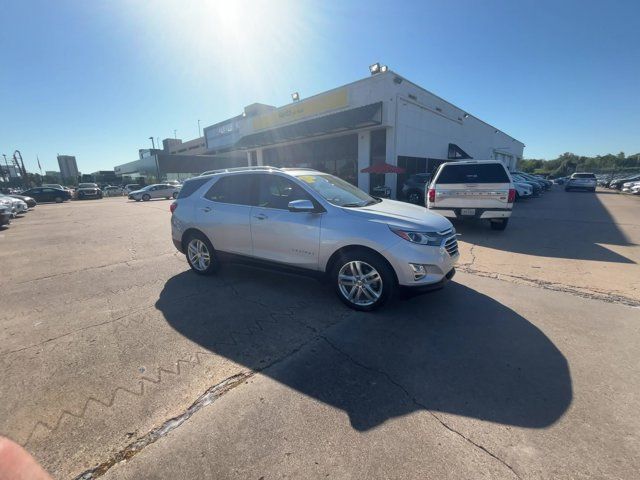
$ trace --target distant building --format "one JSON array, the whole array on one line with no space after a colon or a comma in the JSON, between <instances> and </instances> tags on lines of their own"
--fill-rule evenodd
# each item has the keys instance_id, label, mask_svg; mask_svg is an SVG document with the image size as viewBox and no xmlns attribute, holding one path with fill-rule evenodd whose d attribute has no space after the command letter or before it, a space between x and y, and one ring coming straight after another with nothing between
<instances>
[{"instance_id":1,"label":"distant building","mask_svg":"<svg viewBox=\"0 0 640 480\"><path fill-rule=\"evenodd\" d=\"M68 180L70 179L77 180L78 175L79 173L77 165L75 156L63 155L58 155L57 157L60 169L61 176L63 180Z\"/></svg>"},{"instance_id":2,"label":"distant building","mask_svg":"<svg viewBox=\"0 0 640 480\"><path fill-rule=\"evenodd\" d=\"M183 155L195 155L204 154L206 151L206 146L204 137L200 137L195 139L184 142L180 139L174 139L168 138L163 140L163 152L165 153Z\"/></svg>"},{"instance_id":3,"label":"distant building","mask_svg":"<svg viewBox=\"0 0 640 480\"><path fill-rule=\"evenodd\" d=\"M45 175L51 179L55 180L57 182L61 181L61 176L60 172L56 171L45 171Z\"/></svg>"},{"instance_id":4,"label":"distant building","mask_svg":"<svg viewBox=\"0 0 640 480\"><path fill-rule=\"evenodd\" d=\"M91 173L92 181L99 184L105 184L109 183L110 184L118 181L119 180L114 171L115 170L102 170Z\"/></svg>"}]
</instances>

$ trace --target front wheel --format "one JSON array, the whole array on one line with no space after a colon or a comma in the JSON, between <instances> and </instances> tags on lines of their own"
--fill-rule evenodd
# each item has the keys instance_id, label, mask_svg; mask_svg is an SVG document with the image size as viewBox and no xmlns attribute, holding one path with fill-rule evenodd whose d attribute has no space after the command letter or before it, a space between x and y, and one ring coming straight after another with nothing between
<instances>
[{"instance_id":1,"label":"front wheel","mask_svg":"<svg viewBox=\"0 0 640 480\"><path fill-rule=\"evenodd\" d=\"M57 196L59 197L55 197L54 201L56 202L54 203L62 203L63 201L62 197Z\"/></svg>"},{"instance_id":2,"label":"front wheel","mask_svg":"<svg viewBox=\"0 0 640 480\"><path fill-rule=\"evenodd\" d=\"M218 268L218 263L215 256L215 251L212 244L206 236L200 233L194 233L187 240L185 249L187 261L194 272L200 275L212 275Z\"/></svg>"},{"instance_id":3,"label":"front wheel","mask_svg":"<svg viewBox=\"0 0 640 480\"><path fill-rule=\"evenodd\" d=\"M395 275L387 263L377 255L364 251L360 252L356 251L345 255L336 262L331 273L331 281L340 300L352 309L362 311L371 311L380 307L392 297L396 284Z\"/></svg>"},{"instance_id":4,"label":"front wheel","mask_svg":"<svg viewBox=\"0 0 640 480\"><path fill-rule=\"evenodd\" d=\"M149 196L151 195L145 194L142 196L142 200L146 202L147 201L149 201L151 197Z\"/></svg>"},{"instance_id":5,"label":"front wheel","mask_svg":"<svg viewBox=\"0 0 640 480\"><path fill-rule=\"evenodd\" d=\"M508 224L509 220L510 219L506 218L504 219L496 220L492 220L490 223L492 231L493 230L501 231L505 230Z\"/></svg>"},{"instance_id":6,"label":"front wheel","mask_svg":"<svg viewBox=\"0 0 640 480\"><path fill-rule=\"evenodd\" d=\"M176 193L178 192L174 192L172 195L173 199L177 199L178 194Z\"/></svg>"}]
</instances>

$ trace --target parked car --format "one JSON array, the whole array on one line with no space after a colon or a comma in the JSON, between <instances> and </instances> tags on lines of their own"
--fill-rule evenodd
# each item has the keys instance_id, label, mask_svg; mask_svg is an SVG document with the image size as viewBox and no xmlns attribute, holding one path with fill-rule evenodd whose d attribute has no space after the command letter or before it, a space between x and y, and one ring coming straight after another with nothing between
<instances>
[{"instance_id":1,"label":"parked car","mask_svg":"<svg viewBox=\"0 0 640 480\"><path fill-rule=\"evenodd\" d=\"M491 160L487 161L465 160L466 161L448 162L440 165L429 188L427 202L427 208L446 217L454 219L463 219L472 218L489 220L492 230L503 230L507 227L516 195L516 191L514 187L509 173L501 162Z\"/></svg>"},{"instance_id":2,"label":"parked car","mask_svg":"<svg viewBox=\"0 0 640 480\"><path fill-rule=\"evenodd\" d=\"M629 193L633 194L634 195L640 195L640 183L637 183L633 186L632 186Z\"/></svg>"},{"instance_id":3,"label":"parked car","mask_svg":"<svg viewBox=\"0 0 640 480\"><path fill-rule=\"evenodd\" d=\"M45 202L52 202L61 203L72 198L72 195L66 190L54 188L46 187L36 187L25 191L21 194L34 198L38 203Z\"/></svg>"},{"instance_id":4,"label":"parked car","mask_svg":"<svg viewBox=\"0 0 640 480\"><path fill-rule=\"evenodd\" d=\"M54 188L64 190L66 190L66 187L65 187L60 184L43 184L40 186L47 188Z\"/></svg>"},{"instance_id":5,"label":"parked car","mask_svg":"<svg viewBox=\"0 0 640 480\"><path fill-rule=\"evenodd\" d=\"M531 184L526 183L522 182L518 182L514 180L513 184L516 191L516 200L533 196L533 188Z\"/></svg>"},{"instance_id":6,"label":"parked car","mask_svg":"<svg viewBox=\"0 0 640 480\"><path fill-rule=\"evenodd\" d=\"M185 182L177 200L171 204L172 239L177 249L185 254L189 264L195 273L205 275L215 272L221 262L228 260L247 261L326 276L341 301L353 309L368 311L380 307L401 287L423 290L439 288L455 274L454 266L459 256L455 230L447 219L422 207L392 200L374 198L351 184L332 175L309 169L284 169L257 167L248 168L198 177Z\"/></svg>"},{"instance_id":7,"label":"parked car","mask_svg":"<svg viewBox=\"0 0 640 480\"><path fill-rule=\"evenodd\" d=\"M179 191L175 186L167 184L152 184L154 185L149 185L139 190L129 193L128 198L137 201L148 201L155 198L164 198L166 199L177 198L177 192Z\"/></svg>"},{"instance_id":8,"label":"parked car","mask_svg":"<svg viewBox=\"0 0 640 480\"><path fill-rule=\"evenodd\" d=\"M10 207L4 203L0 203L0 227L8 225L11 223L12 216L12 212Z\"/></svg>"},{"instance_id":9,"label":"parked car","mask_svg":"<svg viewBox=\"0 0 640 480\"><path fill-rule=\"evenodd\" d=\"M104 196L110 197L113 196L122 196L124 192L123 188L119 186L113 186L109 185L102 189Z\"/></svg>"},{"instance_id":10,"label":"parked car","mask_svg":"<svg viewBox=\"0 0 640 480\"><path fill-rule=\"evenodd\" d=\"M574 173L567 181L564 187L565 191L578 190L586 190L590 191L595 192L597 185L596 176L592 173Z\"/></svg>"},{"instance_id":11,"label":"parked car","mask_svg":"<svg viewBox=\"0 0 640 480\"><path fill-rule=\"evenodd\" d=\"M12 218L16 218L16 216L27 212L28 208L27 204L23 201L19 199L8 196L0 193L0 202L9 207L11 211Z\"/></svg>"},{"instance_id":12,"label":"parked car","mask_svg":"<svg viewBox=\"0 0 640 480\"><path fill-rule=\"evenodd\" d=\"M24 201L27 204L28 208L34 208L37 204L36 200L31 197L22 195L14 194L9 194L8 196Z\"/></svg>"},{"instance_id":13,"label":"parked car","mask_svg":"<svg viewBox=\"0 0 640 480\"><path fill-rule=\"evenodd\" d=\"M79 200L90 198L94 198L99 199L103 198L103 194L101 189L94 183L80 183L77 188L75 194L76 198Z\"/></svg>"},{"instance_id":14,"label":"parked car","mask_svg":"<svg viewBox=\"0 0 640 480\"><path fill-rule=\"evenodd\" d=\"M123 192L124 195L127 195L134 191L140 190L142 187L143 189L142 185L138 184L128 184L126 185L125 186Z\"/></svg>"},{"instance_id":15,"label":"parked car","mask_svg":"<svg viewBox=\"0 0 640 480\"><path fill-rule=\"evenodd\" d=\"M633 181L631 182L627 182L622 185L622 187L621 191L625 193L631 193L632 189L637 186L640 186L640 181Z\"/></svg>"},{"instance_id":16,"label":"parked car","mask_svg":"<svg viewBox=\"0 0 640 480\"><path fill-rule=\"evenodd\" d=\"M619 178L615 179L609 183L609 188L614 189L621 190L623 184L629 182L635 181L639 181L640 179L640 175L631 175L633 176L628 176L623 178Z\"/></svg>"},{"instance_id":17,"label":"parked car","mask_svg":"<svg viewBox=\"0 0 640 480\"><path fill-rule=\"evenodd\" d=\"M511 172L511 177L514 182L522 183L530 186L533 191L531 195L537 197L543 194L543 188L539 182L528 179L527 178L516 173Z\"/></svg>"},{"instance_id":18,"label":"parked car","mask_svg":"<svg viewBox=\"0 0 640 480\"><path fill-rule=\"evenodd\" d=\"M403 184L402 189L402 196L410 203L424 205L424 198L427 186L431 179L431 173L420 173L409 176Z\"/></svg>"},{"instance_id":19,"label":"parked car","mask_svg":"<svg viewBox=\"0 0 640 480\"><path fill-rule=\"evenodd\" d=\"M537 183L543 190L548 190L552 187L552 183L544 179L532 175L524 172L517 171L513 173L515 173L521 176L527 180L530 181Z\"/></svg>"}]
</instances>

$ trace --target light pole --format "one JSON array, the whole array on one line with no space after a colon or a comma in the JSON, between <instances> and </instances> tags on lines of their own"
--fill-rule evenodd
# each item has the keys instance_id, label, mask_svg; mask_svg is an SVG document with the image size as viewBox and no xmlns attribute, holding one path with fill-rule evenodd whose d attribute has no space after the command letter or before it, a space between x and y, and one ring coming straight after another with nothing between
<instances>
[{"instance_id":1,"label":"light pole","mask_svg":"<svg viewBox=\"0 0 640 480\"><path fill-rule=\"evenodd\" d=\"M152 141L152 148L155 149L155 141L153 136L149 136L151 137L147 137Z\"/></svg>"},{"instance_id":2,"label":"light pole","mask_svg":"<svg viewBox=\"0 0 640 480\"><path fill-rule=\"evenodd\" d=\"M28 187L28 182L27 173L24 164L23 158L20 151L16 149L14 152L13 157L15 163L19 170L21 170L21 174L23 177L23 183L25 187ZM18 163L18 155L20 159L20 163Z\"/></svg>"},{"instance_id":3,"label":"light pole","mask_svg":"<svg viewBox=\"0 0 640 480\"><path fill-rule=\"evenodd\" d=\"M199 137L203 136L201 134L201 129L200 124L201 120L199 118L198 120L198 127Z\"/></svg>"}]
</instances>

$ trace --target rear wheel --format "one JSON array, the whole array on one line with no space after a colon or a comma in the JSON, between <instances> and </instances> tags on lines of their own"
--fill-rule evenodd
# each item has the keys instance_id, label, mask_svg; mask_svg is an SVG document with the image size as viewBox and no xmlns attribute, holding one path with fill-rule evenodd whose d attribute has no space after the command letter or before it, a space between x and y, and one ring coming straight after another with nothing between
<instances>
[{"instance_id":1,"label":"rear wheel","mask_svg":"<svg viewBox=\"0 0 640 480\"><path fill-rule=\"evenodd\" d=\"M490 223L492 231L493 230L501 231L505 230L508 224L509 220L508 218L504 218L506 219L492 220Z\"/></svg>"},{"instance_id":2,"label":"rear wheel","mask_svg":"<svg viewBox=\"0 0 640 480\"><path fill-rule=\"evenodd\" d=\"M377 255L364 251L354 251L340 258L334 265L331 272L331 280L337 294L341 301L351 308L360 311L370 311L381 307L394 294L396 281L394 273L387 263Z\"/></svg>"},{"instance_id":3,"label":"rear wheel","mask_svg":"<svg viewBox=\"0 0 640 480\"><path fill-rule=\"evenodd\" d=\"M422 204L423 202L421 193L417 191L412 191L407 194L407 200L409 203L416 204Z\"/></svg>"},{"instance_id":4,"label":"rear wheel","mask_svg":"<svg viewBox=\"0 0 640 480\"><path fill-rule=\"evenodd\" d=\"M186 258L190 266L194 272L200 275L212 275L218 268L218 263L215 254L214 247L206 236L200 233L194 233L189 236L185 245Z\"/></svg>"},{"instance_id":5,"label":"rear wheel","mask_svg":"<svg viewBox=\"0 0 640 480\"><path fill-rule=\"evenodd\" d=\"M172 195L173 199L177 199L178 193L176 192L175 191Z\"/></svg>"},{"instance_id":6,"label":"rear wheel","mask_svg":"<svg viewBox=\"0 0 640 480\"><path fill-rule=\"evenodd\" d=\"M57 203L62 203L63 201L62 197L56 196L54 200L56 204Z\"/></svg>"},{"instance_id":7,"label":"rear wheel","mask_svg":"<svg viewBox=\"0 0 640 480\"><path fill-rule=\"evenodd\" d=\"M151 197L150 196L149 194L145 194L142 196L142 200L145 201L149 201Z\"/></svg>"}]
</instances>

